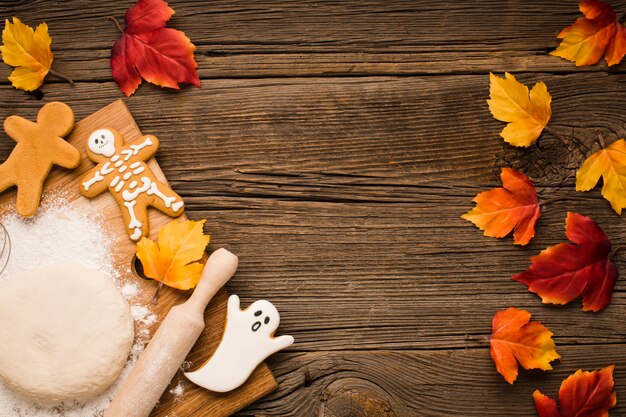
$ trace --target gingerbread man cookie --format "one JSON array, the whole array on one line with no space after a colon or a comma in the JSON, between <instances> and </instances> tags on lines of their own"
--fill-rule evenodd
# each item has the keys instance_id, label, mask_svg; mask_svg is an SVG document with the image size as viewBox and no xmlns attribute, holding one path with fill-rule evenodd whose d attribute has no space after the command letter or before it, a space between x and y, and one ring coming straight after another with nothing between
<instances>
[{"instance_id":1,"label":"gingerbread man cookie","mask_svg":"<svg viewBox=\"0 0 626 417\"><path fill-rule=\"evenodd\" d=\"M76 168L80 162L80 152L63 139L73 129L75 120L73 110L67 105L60 102L52 102L47 104L39 111L36 122L32 122L19 116L10 116L4 120L4 130L17 144L6 161L0 167L0 192L13 186L17 187L16 210L22 217L30 217L35 214L40 203L43 185L53 165L71 169Z\"/></svg>"},{"instance_id":2,"label":"gingerbread man cookie","mask_svg":"<svg viewBox=\"0 0 626 417\"><path fill-rule=\"evenodd\" d=\"M90 135L87 145L87 156L98 165L89 171L81 181L80 190L85 197L92 198L107 190L112 194L119 204L129 237L135 241L149 234L148 212L147 208L151 206L172 217L176 217L183 213L184 203L180 197L168 186L159 181L145 162L155 154L159 146L159 141L155 136L145 135L123 146L124 141L121 135L113 129L98 129Z\"/></svg>"}]
</instances>

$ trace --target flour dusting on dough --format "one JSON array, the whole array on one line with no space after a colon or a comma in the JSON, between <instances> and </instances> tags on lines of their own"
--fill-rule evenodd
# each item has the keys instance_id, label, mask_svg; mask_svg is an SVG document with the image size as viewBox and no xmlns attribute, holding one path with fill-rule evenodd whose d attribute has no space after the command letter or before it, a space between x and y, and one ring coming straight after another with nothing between
<instances>
[{"instance_id":1,"label":"flour dusting on dough","mask_svg":"<svg viewBox=\"0 0 626 417\"><path fill-rule=\"evenodd\" d=\"M105 219L83 211L69 203L61 196L57 195L53 197L48 193L36 216L29 219L24 219L13 212L0 219L7 230L11 240L11 254L6 268L0 275L0 284L17 272L31 269L58 261L60 259L72 259L109 274L115 281L116 285L134 309L141 313L139 318L134 317L137 332L130 356L118 380L102 394L89 400L68 402L53 408L42 407L15 393L0 381L0 408L3 417L88 417L101 416L110 403L115 393L134 365L138 356L142 352L150 337L149 325L154 323L157 318L146 306L134 304L139 291L136 284L123 281L113 262L110 252L113 240L102 225ZM131 275L129 271L121 271L126 275Z\"/></svg>"}]
</instances>

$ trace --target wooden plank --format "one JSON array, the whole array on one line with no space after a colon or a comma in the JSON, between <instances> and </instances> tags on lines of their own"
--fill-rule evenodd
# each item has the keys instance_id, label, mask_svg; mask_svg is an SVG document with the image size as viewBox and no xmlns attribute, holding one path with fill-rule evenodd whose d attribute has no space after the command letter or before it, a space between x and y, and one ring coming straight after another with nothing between
<instances>
[{"instance_id":1,"label":"wooden plank","mask_svg":"<svg viewBox=\"0 0 626 417\"><path fill-rule=\"evenodd\" d=\"M301 354L278 353L271 365L278 377L280 389L270 396L241 412L238 416L287 416L312 417L316 416L447 417L454 416L473 417L536 416L531 394L537 389L558 401L558 391L561 381L581 367L588 371L615 364L616 389L618 393L617 407L610 411L611 416L626 415L626 403L620 400L626 375L625 345L602 346L556 346L563 360L553 363L555 369L549 372L521 370L515 385L508 385L497 372L489 354L488 345L478 349L365 352L313 352Z\"/></svg>"},{"instance_id":2,"label":"wooden plank","mask_svg":"<svg viewBox=\"0 0 626 417\"><path fill-rule=\"evenodd\" d=\"M91 200L82 197L79 192L79 184L81 179L94 165L86 155L86 144L90 133L99 128L108 127L115 129L129 142L142 135L128 110L122 101L116 101L79 122L66 140L81 151L82 159L80 166L76 169L71 171L55 168L46 181L44 191L54 195L63 195L69 205L85 212L91 212L106 219L103 224L112 238L112 256L116 269L120 274L122 282L134 282L139 288L139 296L145 305L149 304L156 287L156 282L142 279L133 273L132 265L137 247L128 237L118 204L110 193L105 193ZM165 416L173 412L185 413L192 412L199 416L227 416L276 389L276 383L267 365L261 364L247 383L238 389L226 394L215 394L196 386L192 386L181 396L185 401L163 401L153 414L155 416ZM211 302L205 313L206 327L191 353L189 358L202 358L206 360L217 347L223 333L226 313L227 295L223 289ZM159 320L163 319L171 307L186 300L186 293L164 287L157 305L151 308ZM150 210L150 238L156 239L159 228L171 221L169 217L155 210ZM0 213L14 212L15 192L8 192L0 196ZM155 159L153 157L147 164L159 180L167 182ZM154 334L160 323L150 326L150 334ZM181 371L176 378L181 379ZM197 409L202 405L202 410Z\"/></svg>"},{"instance_id":3,"label":"wooden plank","mask_svg":"<svg viewBox=\"0 0 626 417\"><path fill-rule=\"evenodd\" d=\"M484 73L490 71L539 71L544 72L606 71L606 65L577 68L571 63L546 54L558 45L555 35L579 16L576 2L569 0L546 2L540 0L503 2L497 0L452 2L398 0L386 1L260 1L253 4L244 0L209 2L178 0L170 3L177 13L172 20L172 26L185 32L199 48L196 53L200 77L207 78L346 75ZM40 1L16 1L0 4L0 16L19 16L32 25L45 20L50 27L55 55L55 69L77 80L110 80L109 57L111 45L120 35L108 16L114 16L122 22L125 10L134 2L128 1L93 4L87 0L51 3ZM0 79L5 80L10 69L0 65ZM618 14L625 8L615 3ZM623 65L610 70L623 71Z\"/></svg>"},{"instance_id":4,"label":"wooden plank","mask_svg":"<svg viewBox=\"0 0 626 417\"><path fill-rule=\"evenodd\" d=\"M531 175L540 186L561 184L569 178L570 182L588 150L571 139L566 146L548 133L543 133L542 148L517 149L504 143L498 134L505 125L491 117L486 102L488 95L488 77L484 75L468 76L321 78L268 79L258 80L215 80L201 89L186 88L184 94L168 93L165 107L161 89L148 87L127 101L138 122L162 139L161 166L170 177L196 181L226 175L230 178L237 173L336 174L361 176L364 183L373 177L398 177L415 185L432 186L444 181L449 186L466 186L468 178L492 183L502 165L510 165ZM600 132L610 141L626 135L622 115L626 108L626 75L594 73L557 76L547 74L521 75L519 80L531 84L543 79L553 96L554 113L550 125L566 136L573 136L591 148ZM72 87L65 84L46 85L43 89L45 100L66 100L81 116L93 112L118 93L115 83L81 83ZM24 100L24 93L3 85L0 100L0 118L12 114L15 101L21 103L21 113L34 114L41 103L36 100ZM5 156L9 149L6 141L2 141L0 155Z\"/></svg>"}]
</instances>

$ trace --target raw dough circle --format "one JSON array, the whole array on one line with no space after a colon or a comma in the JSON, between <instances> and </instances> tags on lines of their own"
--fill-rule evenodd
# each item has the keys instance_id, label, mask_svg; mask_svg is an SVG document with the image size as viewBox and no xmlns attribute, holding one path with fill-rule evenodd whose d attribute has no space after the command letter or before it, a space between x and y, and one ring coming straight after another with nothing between
<instances>
[{"instance_id":1,"label":"raw dough circle","mask_svg":"<svg viewBox=\"0 0 626 417\"><path fill-rule=\"evenodd\" d=\"M134 337L133 322L128 304L107 274L72 261L63 261L39 269L17 274L0 287L0 375L10 387L24 395L41 402L50 403L89 397L102 392L117 378L127 359Z\"/></svg>"}]
</instances>

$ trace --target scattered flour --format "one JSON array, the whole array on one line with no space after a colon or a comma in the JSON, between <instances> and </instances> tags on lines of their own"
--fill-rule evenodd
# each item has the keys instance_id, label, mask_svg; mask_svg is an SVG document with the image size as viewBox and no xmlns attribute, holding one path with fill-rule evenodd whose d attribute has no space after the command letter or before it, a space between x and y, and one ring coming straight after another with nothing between
<instances>
[{"instance_id":1,"label":"scattered flour","mask_svg":"<svg viewBox=\"0 0 626 417\"><path fill-rule=\"evenodd\" d=\"M120 272L115 268L110 251L112 240L102 225L103 219L93 217L92 213L85 213L58 198L41 206L37 215L31 219L24 219L16 214L10 214L0 220L6 229L11 241L11 252L5 269L0 275L0 284L17 272L31 269L51 263L61 259L72 259L107 273L113 278L124 296L132 303L139 290L135 284L121 282ZM131 305L132 313L135 320L137 333L129 359L117 381L106 391L98 397L87 400L64 403L53 408L42 407L15 393L0 381L0 413L2 417L89 417L100 416L110 403L115 393L132 368L138 356L142 352L150 337L150 332L146 327L155 322L158 318L144 305Z\"/></svg>"},{"instance_id":2,"label":"scattered flour","mask_svg":"<svg viewBox=\"0 0 626 417\"><path fill-rule=\"evenodd\" d=\"M178 381L180 382L172 389L169 392L175 396L176 397L180 397L185 391L184 386L182 381Z\"/></svg>"}]
</instances>

